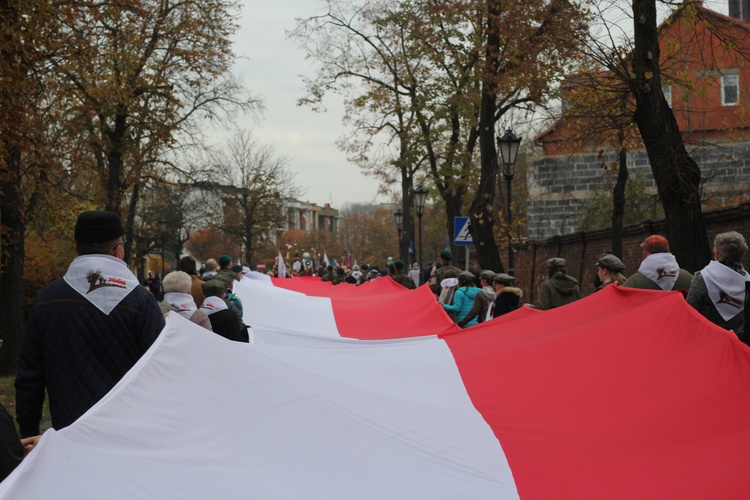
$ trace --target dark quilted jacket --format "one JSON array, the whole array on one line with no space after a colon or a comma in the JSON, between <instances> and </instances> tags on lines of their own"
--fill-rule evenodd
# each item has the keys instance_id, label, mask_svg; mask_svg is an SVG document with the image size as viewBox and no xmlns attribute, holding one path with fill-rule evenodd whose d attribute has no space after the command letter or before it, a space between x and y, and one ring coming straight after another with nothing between
<instances>
[{"instance_id":1,"label":"dark quilted jacket","mask_svg":"<svg viewBox=\"0 0 750 500\"><path fill-rule=\"evenodd\" d=\"M38 434L45 388L48 393L52 425L56 429L68 426L102 398L138 360L154 342L165 325L164 319L156 301L143 287L137 287L120 302L108 316L74 290L61 278L43 289L38 295L32 308L18 358L16 388L16 412L22 438Z\"/></svg>"}]
</instances>

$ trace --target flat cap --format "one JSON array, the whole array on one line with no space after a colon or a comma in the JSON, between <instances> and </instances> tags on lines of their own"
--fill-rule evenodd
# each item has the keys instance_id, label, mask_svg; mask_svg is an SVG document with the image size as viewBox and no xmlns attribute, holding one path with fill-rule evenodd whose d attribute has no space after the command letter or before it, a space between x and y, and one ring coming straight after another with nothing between
<instances>
[{"instance_id":1,"label":"flat cap","mask_svg":"<svg viewBox=\"0 0 750 500\"><path fill-rule=\"evenodd\" d=\"M562 258L556 257L558 258L554 258L548 259L545 263L545 264L548 269L557 268L565 268L566 266L566 260Z\"/></svg>"},{"instance_id":2,"label":"flat cap","mask_svg":"<svg viewBox=\"0 0 750 500\"><path fill-rule=\"evenodd\" d=\"M615 272L620 272L625 271L626 267L622 261L616 256L611 254L604 254L598 259L597 266L601 267L608 270Z\"/></svg>"},{"instance_id":3,"label":"flat cap","mask_svg":"<svg viewBox=\"0 0 750 500\"><path fill-rule=\"evenodd\" d=\"M215 296L220 296L227 291L227 287L225 281L218 279L212 279L205 282L201 286L203 292L206 297Z\"/></svg>"},{"instance_id":4,"label":"flat cap","mask_svg":"<svg viewBox=\"0 0 750 500\"><path fill-rule=\"evenodd\" d=\"M468 281L472 281L476 278L475 277L471 272L467 271L463 271L459 273L458 277Z\"/></svg>"},{"instance_id":5,"label":"flat cap","mask_svg":"<svg viewBox=\"0 0 750 500\"><path fill-rule=\"evenodd\" d=\"M494 271L490 270L483 270L480 275L480 278L484 279L491 282L493 279L495 275Z\"/></svg>"},{"instance_id":6,"label":"flat cap","mask_svg":"<svg viewBox=\"0 0 750 500\"><path fill-rule=\"evenodd\" d=\"M516 279L512 276L505 273L496 273L493 279L495 283L500 283L505 285L509 285L514 283Z\"/></svg>"}]
</instances>

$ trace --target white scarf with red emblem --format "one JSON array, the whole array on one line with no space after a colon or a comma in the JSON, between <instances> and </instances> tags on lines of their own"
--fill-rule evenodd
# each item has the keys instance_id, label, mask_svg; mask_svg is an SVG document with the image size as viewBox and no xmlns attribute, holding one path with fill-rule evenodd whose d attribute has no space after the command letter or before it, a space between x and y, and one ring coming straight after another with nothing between
<instances>
[{"instance_id":1,"label":"white scarf with red emblem","mask_svg":"<svg viewBox=\"0 0 750 500\"><path fill-rule=\"evenodd\" d=\"M726 322L744 310L745 300L745 283L750 281L750 275L746 274L742 275L725 265L717 261L712 261L700 272L705 282L709 297L719 313Z\"/></svg>"},{"instance_id":2,"label":"white scarf with red emblem","mask_svg":"<svg viewBox=\"0 0 750 500\"><path fill-rule=\"evenodd\" d=\"M214 313L218 312L222 310L228 309L226 302L220 297L215 296L205 297L205 298L200 309L204 311L209 316Z\"/></svg>"},{"instance_id":3,"label":"white scarf with red emblem","mask_svg":"<svg viewBox=\"0 0 750 500\"><path fill-rule=\"evenodd\" d=\"M136 277L128 268L125 262L116 257L101 254L83 255L73 259L63 279L75 290L100 310L107 315L134 289L140 285Z\"/></svg>"},{"instance_id":4,"label":"white scarf with red emblem","mask_svg":"<svg viewBox=\"0 0 750 500\"><path fill-rule=\"evenodd\" d=\"M164 294L164 301L173 306L178 310L176 312L186 319L190 319L193 314L197 309L197 306L192 295L185 293L173 292L169 292Z\"/></svg>"},{"instance_id":5,"label":"white scarf with red emblem","mask_svg":"<svg viewBox=\"0 0 750 500\"><path fill-rule=\"evenodd\" d=\"M658 285L662 290L671 291L679 275L680 268L673 254L669 253L657 253L648 255L642 262L638 270L642 274Z\"/></svg>"}]
</instances>

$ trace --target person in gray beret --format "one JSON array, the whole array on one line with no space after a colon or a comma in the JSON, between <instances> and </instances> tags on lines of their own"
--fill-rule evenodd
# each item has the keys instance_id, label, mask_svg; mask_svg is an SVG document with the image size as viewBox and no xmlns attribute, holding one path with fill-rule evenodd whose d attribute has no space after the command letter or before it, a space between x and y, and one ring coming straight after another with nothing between
<instances>
[{"instance_id":1,"label":"person in gray beret","mask_svg":"<svg viewBox=\"0 0 750 500\"><path fill-rule=\"evenodd\" d=\"M538 307L543 310L547 310L565 305L581 298L581 292L577 280L567 275L566 266L566 260L558 257L549 259L545 263L548 273L548 279L541 285L539 293L539 302Z\"/></svg>"},{"instance_id":2,"label":"person in gray beret","mask_svg":"<svg viewBox=\"0 0 750 500\"><path fill-rule=\"evenodd\" d=\"M623 262L616 256L612 254L606 253L601 256L597 262L597 273L600 283L594 291L598 291L609 285L614 283L621 286L627 279L622 273L626 268Z\"/></svg>"}]
</instances>

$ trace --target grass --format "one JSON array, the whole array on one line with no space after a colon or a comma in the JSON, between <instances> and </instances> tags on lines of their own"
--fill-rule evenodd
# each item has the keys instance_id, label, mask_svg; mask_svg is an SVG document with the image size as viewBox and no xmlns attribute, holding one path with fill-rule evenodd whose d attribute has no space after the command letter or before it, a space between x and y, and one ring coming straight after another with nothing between
<instances>
[{"instance_id":1,"label":"grass","mask_svg":"<svg viewBox=\"0 0 750 500\"><path fill-rule=\"evenodd\" d=\"M0 377L0 402L13 417L15 422L15 410L16 407L15 402L15 392L14 383L15 377L12 376L8 377ZM50 417L48 405L46 398L45 399L42 416L42 422L46 422L50 421Z\"/></svg>"}]
</instances>

